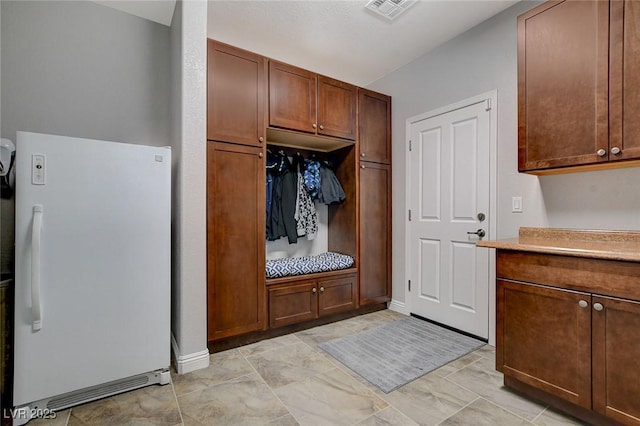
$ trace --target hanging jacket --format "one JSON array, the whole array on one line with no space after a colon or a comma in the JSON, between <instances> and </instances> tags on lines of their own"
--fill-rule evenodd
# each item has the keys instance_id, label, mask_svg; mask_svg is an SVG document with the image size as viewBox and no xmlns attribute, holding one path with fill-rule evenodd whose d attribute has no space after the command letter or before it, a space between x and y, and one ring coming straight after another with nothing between
<instances>
[{"instance_id":1,"label":"hanging jacket","mask_svg":"<svg viewBox=\"0 0 640 426\"><path fill-rule=\"evenodd\" d=\"M340 183L333 171L324 165L321 165L319 170L320 176L320 188L318 196L319 202L326 204L338 203L344 200L346 196Z\"/></svg>"},{"instance_id":2,"label":"hanging jacket","mask_svg":"<svg viewBox=\"0 0 640 426\"><path fill-rule=\"evenodd\" d=\"M296 210L294 216L297 226L297 235L301 237L306 235L308 240L312 240L316 237L318 229L318 220L315 205L305 187L302 175L299 171L298 173L297 196Z\"/></svg>"}]
</instances>

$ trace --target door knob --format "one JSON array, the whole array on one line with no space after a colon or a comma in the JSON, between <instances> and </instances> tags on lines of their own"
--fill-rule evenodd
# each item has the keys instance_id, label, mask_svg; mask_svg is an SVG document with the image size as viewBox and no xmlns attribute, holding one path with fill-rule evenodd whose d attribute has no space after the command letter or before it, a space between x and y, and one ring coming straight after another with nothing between
<instances>
[{"instance_id":1,"label":"door knob","mask_svg":"<svg viewBox=\"0 0 640 426\"><path fill-rule=\"evenodd\" d=\"M588 302L584 300L580 300L578 303L581 308L586 308L588 306Z\"/></svg>"},{"instance_id":2,"label":"door knob","mask_svg":"<svg viewBox=\"0 0 640 426\"><path fill-rule=\"evenodd\" d=\"M611 148L611 154L616 155L620 154L621 153L621 149L618 147L615 147Z\"/></svg>"},{"instance_id":3,"label":"door knob","mask_svg":"<svg viewBox=\"0 0 640 426\"><path fill-rule=\"evenodd\" d=\"M477 235L481 240L486 234L485 230L481 229L476 230L478 231L472 232L467 232L468 235Z\"/></svg>"},{"instance_id":4,"label":"door knob","mask_svg":"<svg viewBox=\"0 0 640 426\"><path fill-rule=\"evenodd\" d=\"M312 293L314 293L314 295L317 291L318 290L314 287L313 289L312 287Z\"/></svg>"},{"instance_id":5,"label":"door knob","mask_svg":"<svg viewBox=\"0 0 640 426\"><path fill-rule=\"evenodd\" d=\"M321 125L319 126L320 130L323 130L325 128L323 127L325 126Z\"/></svg>"},{"instance_id":6,"label":"door knob","mask_svg":"<svg viewBox=\"0 0 640 426\"><path fill-rule=\"evenodd\" d=\"M598 150L597 153L598 156L603 157L606 155L606 150L601 148L601 149Z\"/></svg>"},{"instance_id":7,"label":"door knob","mask_svg":"<svg viewBox=\"0 0 640 426\"><path fill-rule=\"evenodd\" d=\"M593 303L593 308L597 311L602 311L603 309L603 305L599 303L595 303L594 305Z\"/></svg>"}]
</instances>

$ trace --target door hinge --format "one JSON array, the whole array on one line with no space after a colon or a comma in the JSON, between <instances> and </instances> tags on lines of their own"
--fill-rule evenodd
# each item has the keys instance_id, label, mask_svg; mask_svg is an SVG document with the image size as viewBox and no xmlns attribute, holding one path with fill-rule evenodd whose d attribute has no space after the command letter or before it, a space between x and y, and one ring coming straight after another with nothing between
<instances>
[{"instance_id":1,"label":"door hinge","mask_svg":"<svg viewBox=\"0 0 640 426\"><path fill-rule=\"evenodd\" d=\"M408 291L411 292L411 280L408 280Z\"/></svg>"},{"instance_id":2,"label":"door hinge","mask_svg":"<svg viewBox=\"0 0 640 426\"><path fill-rule=\"evenodd\" d=\"M413 141L409 140L409 151L412 151L412 142Z\"/></svg>"},{"instance_id":3,"label":"door hinge","mask_svg":"<svg viewBox=\"0 0 640 426\"><path fill-rule=\"evenodd\" d=\"M486 105L485 109L486 111L490 111L492 108L492 106L491 99L486 99Z\"/></svg>"},{"instance_id":4,"label":"door hinge","mask_svg":"<svg viewBox=\"0 0 640 426\"><path fill-rule=\"evenodd\" d=\"M411 210L408 210L408 221L409 221L413 220L411 218Z\"/></svg>"}]
</instances>

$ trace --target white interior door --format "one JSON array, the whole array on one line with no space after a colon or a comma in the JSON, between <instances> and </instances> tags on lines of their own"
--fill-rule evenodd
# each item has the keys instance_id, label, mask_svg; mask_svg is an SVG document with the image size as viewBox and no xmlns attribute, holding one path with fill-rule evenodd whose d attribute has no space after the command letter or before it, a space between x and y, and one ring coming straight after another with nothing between
<instances>
[{"instance_id":1,"label":"white interior door","mask_svg":"<svg viewBox=\"0 0 640 426\"><path fill-rule=\"evenodd\" d=\"M481 230L489 236L490 177L490 101L483 100L467 106L417 120L409 123L410 150L407 175L410 216L407 227L407 271L411 284L409 300L411 312L426 318L483 338L489 338L489 250L474 246L480 236L472 234Z\"/></svg>"}]
</instances>

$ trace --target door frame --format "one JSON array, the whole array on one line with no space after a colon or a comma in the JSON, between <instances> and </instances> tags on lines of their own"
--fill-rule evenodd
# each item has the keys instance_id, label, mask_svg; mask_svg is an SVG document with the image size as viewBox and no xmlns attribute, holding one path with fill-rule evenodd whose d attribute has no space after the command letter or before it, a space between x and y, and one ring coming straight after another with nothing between
<instances>
[{"instance_id":1,"label":"door frame","mask_svg":"<svg viewBox=\"0 0 640 426\"><path fill-rule=\"evenodd\" d=\"M410 159L409 145L411 136L411 126L415 123L479 103L488 101L490 106L489 153L490 162L489 167L489 232L486 239L496 239L497 207L497 117L498 113L497 90L493 90L411 117L406 120L405 133L405 162L406 166L405 173L405 213L410 209L410 201L412 186ZM488 338L489 344L495 346L496 332L495 328L496 320L496 289L495 250L489 249L489 253L489 306L488 325L489 329ZM405 301L407 314L412 311L412 301L408 289L408 280L410 279L409 258L408 254L411 248L409 236L409 225L408 216L405 216L405 260L404 264L405 272Z\"/></svg>"}]
</instances>

